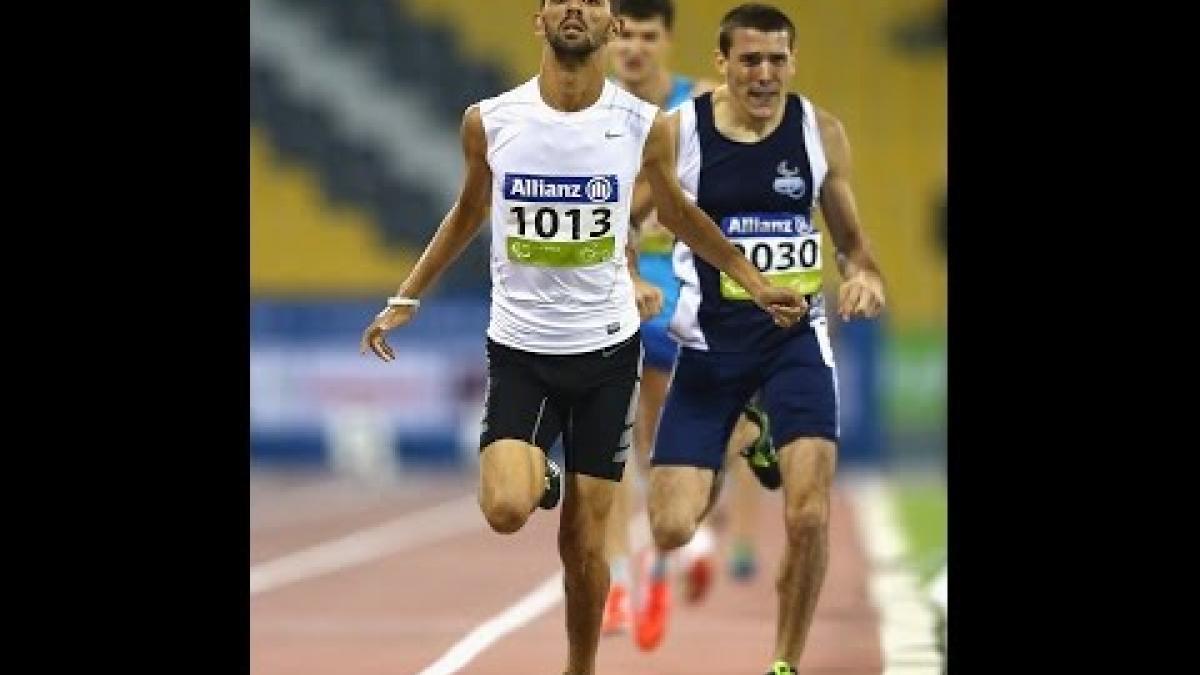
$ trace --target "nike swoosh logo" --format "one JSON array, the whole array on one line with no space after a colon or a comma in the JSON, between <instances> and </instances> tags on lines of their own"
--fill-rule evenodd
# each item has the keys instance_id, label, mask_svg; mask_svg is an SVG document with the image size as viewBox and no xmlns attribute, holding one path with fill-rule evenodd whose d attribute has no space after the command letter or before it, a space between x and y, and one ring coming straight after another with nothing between
<instances>
[{"instance_id":1,"label":"nike swoosh logo","mask_svg":"<svg viewBox=\"0 0 1200 675\"><path fill-rule=\"evenodd\" d=\"M607 131L605 133L605 137L606 139L610 139L620 137L624 135L620 133L614 133Z\"/></svg>"}]
</instances>

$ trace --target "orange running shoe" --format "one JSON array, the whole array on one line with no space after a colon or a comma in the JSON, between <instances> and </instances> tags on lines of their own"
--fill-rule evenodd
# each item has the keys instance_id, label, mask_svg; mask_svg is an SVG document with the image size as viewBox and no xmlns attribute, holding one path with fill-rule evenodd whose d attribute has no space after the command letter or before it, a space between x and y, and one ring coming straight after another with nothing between
<instances>
[{"instance_id":1,"label":"orange running shoe","mask_svg":"<svg viewBox=\"0 0 1200 675\"><path fill-rule=\"evenodd\" d=\"M627 628L630 621L629 594L624 584L618 583L612 583L607 596L602 619L601 633L606 636L624 632Z\"/></svg>"},{"instance_id":2,"label":"orange running shoe","mask_svg":"<svg viewBox=\"0 0 1200 675\"><path fill-rule=\"evenodd\" d=\"M644 556L643 573L640 579L640 605L634 613L635 640L639 648L645 651L651 651L661 643L669 618L671 602L666 559L660 559L655 551L651 550Z\"/></svg>"}]
</instances>

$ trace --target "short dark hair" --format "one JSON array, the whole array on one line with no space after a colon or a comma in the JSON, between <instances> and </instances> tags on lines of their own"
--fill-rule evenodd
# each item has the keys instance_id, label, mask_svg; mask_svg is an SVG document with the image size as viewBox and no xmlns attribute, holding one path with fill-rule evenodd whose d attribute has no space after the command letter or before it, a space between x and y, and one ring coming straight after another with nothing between
<instances>
[{"instance_id":1,"label":"short dark hair","mask_svg":"<svg viewBox=\"0 0 1200 675\"><path fill-rule=\"evenodd\" d=\"M611 10L614 15L618 14L623 4L622 0L609 0ZM543 8L546 0L538 0L538 5L539 9Z\"/></svg>"},{"instance_id":2,"label":"short dark hair","mask_svg":"<svg viewBox=\"0 0 1200 675\"><path fill-rule=\"evenodd\" d=\"M722 20L719 35L719 48L724 56L728 56L732 40L732 32L738 28L751 28L766 32L772 32L787 29L789 37L789 48L794 47L796 33L794 24L782 11L773 6L757 3L745 3L734 8L727 13Z\"/></svg>"},{"instance_id":3,"label":"short dark hair","mask_svg":"<svg viewBox=\"0 0 1200 675\"><path fill-rule=\"evenodd\" d=\"M673 29L675 9L673 0L621 0L614 9L614 14L625 16L638 20L646 20L661 17L668 31Z\"/></svg>"}]
</instances>

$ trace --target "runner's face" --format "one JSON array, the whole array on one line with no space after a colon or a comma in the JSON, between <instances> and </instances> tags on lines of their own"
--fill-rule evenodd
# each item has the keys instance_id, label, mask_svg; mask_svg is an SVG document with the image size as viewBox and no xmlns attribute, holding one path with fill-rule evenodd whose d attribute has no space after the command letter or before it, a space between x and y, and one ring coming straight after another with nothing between
<instances>
[{"instance_id":1,"label":"runner's face","mask_svg":"<svg viewBox=\"0 0 1200 675\"><path fill-rule=\"evenodd\" d=\"M786 99L788 83L795 74L795 58L789 46L790 39L788 30L766 32L751 28L737 28L732 31L728 58L718 51L717 64L724 77L732 98L752 119L768 119L776 116Z\"/></svg>"}]
</instances>

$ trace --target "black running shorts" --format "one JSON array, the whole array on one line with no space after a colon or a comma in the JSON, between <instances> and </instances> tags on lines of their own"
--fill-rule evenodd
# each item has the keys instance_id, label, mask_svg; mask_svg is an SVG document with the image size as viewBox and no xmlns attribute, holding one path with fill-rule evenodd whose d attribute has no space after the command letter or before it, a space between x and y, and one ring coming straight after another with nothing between
<instances>
[{"instance_id":1,"label":"black running shorts","mask_svg":"<svg viewBox=\"0 0 1200 675\"><path fill-rule=\"evenodd\" d=\"M621 343L596 351L567 355L534 354L487 340L489 382L480 445L481 449L500 439L518 439L538 446L548 453L561 433L563 437L566 471L614 481L620 481L632 438L632 429L639 387L642 356L640 332Z\"/></svg>"}]
</instances>

